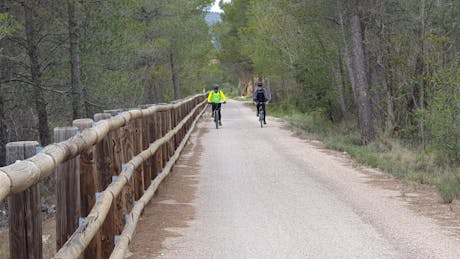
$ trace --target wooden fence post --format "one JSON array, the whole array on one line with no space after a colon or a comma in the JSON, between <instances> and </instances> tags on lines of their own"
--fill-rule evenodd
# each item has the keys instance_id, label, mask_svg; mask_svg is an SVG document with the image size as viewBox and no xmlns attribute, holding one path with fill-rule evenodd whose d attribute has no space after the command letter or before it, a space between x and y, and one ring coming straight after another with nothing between
<instances>
[{"instance_id":1,"label":"wooden fence post","mask_svg":"<svg viewBox=\"0 0 460 259\"><path fill-rule=\"evenodd\" d=\"M55 171L56 177L56 197L57 201L56 212L56 247L57 249L61 248L68 239L79 226L80 210L80 186L79 157L77 157L57 166ZM61 127L54 129L54 139L56 143L66 140L77 134L79 128L73 127Z\"/></svg>"},{"instance_id":2,"label":"wooden fence post","mask_svg":"<svg viewBox=\"0 0 460 259\"><path fill-rule=\"evenodd\" d=\"M178 123L179 123L183 120L184 116L182 115L184 115L183 110L183 105L180 105L179 109L178 110ZM179 133L179 139L177 145L178 146L179 146L183 138L184 132L182 129Z\"/></svg>"},{"instance_id":3,"label":"wooden fence post","mask_svg":"<svg viewBox=\"0 0 460 259\"><path fill-rule=\"evenodd\" d=\"M168 109L163 112L163 117L165 125L164 132L163 136L164 135L166 135L170 130L170 125L171 127L170 120L171 119L170 112L171 110ZM170 144L169 146L170 141L169 141L165 143L164 148L166 154L165 155L164 160L164 164L165 166L168 160L169 162L170 155L171 153L170 148Z\"/></svg>"},{"instance_id":4,"label":"wooden fence post","mask_svg":"<svg viewBox=\"0 0 460 259\"><path fill-rule=\"evenodd\" d=\"M179 108L179 113L180 113L179 115L180 119L178 120L182 121L186 116L187 115L184 108L186 106L183 104L181 104ZM183 137L184 136L186 131L185 130L186 125L184 125L184 127L180 130L179 137L180 135L179 144L182 141Z\"/></svg>"},{"instance_id":5,"label":"wooden fence post","mask_svg":"<svg viewBox=\"0 0 460 259\"><path fill-rule=\"evenodd\" d=\"M113 146L111 140L114 133L110 132L107 137L106 137L96 145L96 166L99 178L100 188L98 192L105 190L111 182L114 174L114 163L113 159L114 155ZM118 234L117 231L116 225L118 214L116 203L115 199L101 228L100 235L101 245L102 249L101 254L101 258L109 258L115 246L114 243L114 237ZM110 119L111 115L108 113L99 113L94 115L94 120L97 122L101 120Z\"/></svg>"},{"instance_id":6,"label":"wooden fence post","mask_svg":"<svg viewBox=\"0 0 460 259\"><path fill-rule=\"evenodd\" d=\"M183 119L183 105L181 104L178 109L178 123L180 123ZM183 132L185 132L181 129L178 134L177 148L179 146L183 138Z\"/></svg>"},{"instance_id":7,"label":"wooden fence post","mask_svg":"<svg viewBox=\"0 0 460 259\"><path fill-rule=\"evenodd\" d=\"M187 104L183 104L181 107L182 113L182 119L183 119L188 115ZM182 132L181 141L186 134L187 132L187 130L185 127Z\"/></svg>"},{"instance_id":8,"label":"wooden fence post","mask_svg":"<svg viewBox=\"0 0 460 259\"><path fill-rule=\"evenodd\" d=\"M139 118L133 121L133 127L134 125L133 132L133 145L134 155L140 154L143 150L143 144L144 136L143 138L144 131L144 127L148 127L144 122L143 118ZM139 200L142 196L144 192L144 165L145 161L142 165L135 170L134 181L134 200Z\"/></svg>"},{"instance_id":9,"label":"wooden fence post","mask_svg":"<svg viewBox=\"0 0 460 259\"><path fill-rule=\"evenodd\" d=\"M167 114L167 110L163 111L162 112L162 118L163 132L162 136L164 136L167 134L168 130ZM163 146L163 164L162 168L164 167L169 159L169 154L168 145L166 142Z\"/></svg>"},{"instance_id":10,"label":"wooden fence post","mask_svg":"<svg viewBox=\"0 0 460 259\"><path fill-rule=\"evenodd\" d=\"M86 217L94 205L96 201L95 193L100 189L99 178L97 173L95 147L94 147L80 154L80 184L81 206L80 210L82 217ZM93 259L102 258L101 251L100 233L98 232L85 250L83 258ZM93 119L78 119L73 121L73 126L82 131L93 126Z\"/></svg>"},{"instance_id":11,"label":"wooden fence post","mask_svg":"<svg viewBox=\"0 0 460 259\"><path fill-rule=\"evenodd\" d=\"M166 132L165 111L162 111L158 112L158 121L160 126L160 130L161 134L160 135L158 138L159 138L163 137L166 133ZM166 154L166 144L164 144L159 148L160 152L161 161L160 165L161 165L159 168L158 173L160 173L165 164L165 161L167 161Z\"/></svg>"},{"instance_id":12,"label":"wooden fence post","mask_svg":"<svg viewBox=\"0 0 460 259\"><path fill-rule=\"evenodd\" d=\"M41 204L39 185L37 184L22 192L12 195L8 198L9 214L9 227L10 249L10 258L38 259L42 258L42 227ZM11 164L18 160L23 160L36 154L36 149L39 144L34 141L28 141L24 142L14 142L6 144L6 159L7 164Z\"/></svg>"},{"instance_id":13,"label":"wooden fence post","mask_svg":"<svg viewBox=\"0 0 460 259\"><path fill-rule=\"evenodd\" d=\"M96 145L95 157L96 161L96 166L98 174L99 179L98 180L100 186L98 191L101 191L108 187L112 180L113 172L113 161L109 155L111 150L112 150L112 146L108 136L113 133L109 132L107 137L106 137ZM111 115L108 113L98 113L94 115L94 121L96 122L107 119L110 119Z\"/></svg>"},{"instance_id":14,"label":"wooden fence post","mask_svg":"<svg viewBox=\"0 0 460 259\"><path fill-rule=\"evenodd\" d=\"M174 106L171 110L171 122L172 128L175 128L177 121L177 109L179 108L174 108ZM171 142L173 149L174 151L176 147L176 143L178 138L178 134L176 133L173 137L171 141ZM176 104L176 102L172 102L175 104Z\"/></svg>"},{"instance_id":15,"label":"wooden fence post","mask_svg":"<svg viewBox=\"0 0 460 259\"><path fill-rule=\"evenodd\" d=\"M173 118L174 120L174 109L171 109L167 111L167 114L168 128L167 132L171 131L174 127ZM168 156L168 161L173 155L175 150L174 145L174 137L169 141L168 142L168 147L169 151Z\"/></svg>"},{"instance_id":16,"label":"wooden fence post","mask_svg":"<svg viewBox=\"0 0 460 259\"><path fill-rule=\"evenodd\" d=\"M120 128L113 131L108 135L112 150L111 151L110 156L113 162L112 176L118 177L122 170L123 157L122 134L122 129ZM126 206L124 196L125 198L125 188L115 199L116 214L114 227L115 229L115 233L120 234L123 230L126 211L125 210ZM117 116L122 110L118 109L119 110L113 110L103 111L109 113L113 116ZM112 239L111 242L115 242Z\"/></svg>"},{"instance_id":17,"label":"wooden fence post","mask_svg":"<svg viewBox=\"0 0 460 259\"><path fill-rule=\"evenodd\" d=\"M162 118L162 112L160 111L155 113L155 140L156 140L162 137L164 132L163 127L164 124ZM163 146L162 146L160 147L159 147L155 155L156 159L155 166L155 176L158 175L163 167Z\"/></svg>"},{"instance_id":18,"label":"wooden fence post","mask_svg":"<svg viewBox=\"0 0 460 259\"><path fill-rule=\"evenodd\" d=\"M128 124L121 128L121 135L122 157L122 166L127 163L133 158L134 154L134 143L133 136L132 132L134 131L134 126L132 120ZM134 177L131 177L128 182L123 189L122 193L120 194L123 200L123 227L125 223L125 216L130 212L133 207L134 199Z\"/></svg>"},{"instance_id":19,"label":"wooden fence post","mask_svg":"<svg viewBox=\"0 0 460 259\"><path fill-rule=\"evenodd\" d=\"M145 150L149 148L150 142L150 140L154 137L150 134L152 133L151 126L152 128L151 121L151 116L146 116L148 117L143 117L142 122L142 150ZM152 176L152 159L147 159L143 164L143 182L144 184L143 189L146 190L149 186L151 182Z\"/></svg>"},{"instance_id":20,"label":"wooden fence post","mask_svg":"<svg viewBox=\"0 0 460 259\"><path fill-rule=\"evenodd\" d=\"M147 116L144 114L142 118L142 150L148 149L150 145L153 141L155 135L154 115L152 114ZM144 190L146 190L150 185L155 173L154 170L154 156L150 157L152 158L146 160L143 164L143 176ZM140 105L139 108L143 109L147 109L155 105L152 104L146 104L144 105Z\"/></svg>"}]
</instances>

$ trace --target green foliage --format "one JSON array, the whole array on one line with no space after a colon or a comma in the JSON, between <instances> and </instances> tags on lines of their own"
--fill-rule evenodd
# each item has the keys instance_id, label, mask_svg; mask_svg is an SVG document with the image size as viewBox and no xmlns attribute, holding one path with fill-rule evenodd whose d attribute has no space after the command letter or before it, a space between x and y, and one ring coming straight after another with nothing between
<instances>
[{"instance_id":1,"label":"green foliage","mask_svg":"<svg viewBox=\"0 0 460 259\"><path fill-rule=\"evenodd\" d=\"M201 8L210 2L201 0L189 1L158 1L132 0L118 1L111 0L101 3L89 2L84 4L83 9L85 18L88 22L81 45L83 70L93 72L84 80L91 95L103 97L106 102L104 106L109 107L129 106L133 107L142 102L154 102L172 100L172 89L170 57L171 50L177 54L176 65L178 67L180 84L184 95L195 93L202 88L201 82L206 75L205 70L212 57L213 47L210 42L209 29L205 23ZM148 87L152 87L153 99L147 100L145 93Z\"/></svg>"},{"instance_id":2,"label":"green foliage","mask_svg":"<svg viewBox=\"0 0 460 259\"><path fill-rule=\"evenodd\" d=\"M375 142L368 145L363 145L354 123L346 122L342 122L338 125L324 119L320 113L300 113L291 105L277 105L270 107L271 114L281 117L288 121L295 129L299 129L308 133L309 138L314 138L322 141L326 147L346 153L353 159L361 164L367 165L371 167L378 168L399 178L405 179L422 184L426 184L436 186L442 198L447 202L451 202L452 199L460 197L460 175L457 168L440 168L429 155L421 154L415 149L408 148L395 139L381 137Z\"/></svg>"},{"instance_id":3,"label":"green foliage","mask_svg":"<svg viewBox=\"0 0 460 259\"><path fill-rule=\"evenodd\" d=\"M136 107L140 104L170 101L174 98L171 62L170 54L175 53L175 65L182 97L199 92L205 87L205 82L215 78L222 78L223 74L220 65L209 62L217 56L211 41L210 30L205 22L203 10L213 0L180 0L174 1L162 0L158 1L138 0L108 0L106 1L77 1L76 7L79 30L79 39L81 82L85 95L86 107L90 116L105 109L128 108ZM13 140L29 138L34 138L37 132L35 125L37 114L31 106L34 102L30 84L30 67L25 34L24 5L13 1L6 1L2 7L7 13L0 13L0 27L1 77L2 95L7 101L5 105L6 116L9 120L9 139ZM34 23L39 41L36 45L39 51L40 75L39 81L45 93L50 126L62 126L70 123L71 117L70 65L67 2L60 0L55 1L28 1L34 4ZM19 109L21 116L14 115Z\"/></svg>"},{"instance_id":4,"label":"green foliage","mask_svg":"<svg viewBox=\"0 0 460 259\"><path fill-rule=\"evenodd\" d=\"M454 164L460 164L460 78L460 68L456 71L451 71L439 75L436 79L438 87L438 90L430 102L430 109L424 112L427 122L427 127L431 133L432 143L431 148L437 155L438 159L441 163Z\"/></svg>"},{"instance_id":5,"label":"green foliage","mask_svg":"<svg viewBox=\"0 0 460 259\"><path fill-rule=\"evenodd\" d=\"M20 29L20 28L19 24L16 23L10 14L6 13L0 13L0 40L3 38L12 34L18 29Z\"/></svg>"},{"instance_id":6,"label":"green foliage","mask_svg":"<svg viewBox=\"0 0 460 259\"><path fill-rule=\"evenodd\" d=\"M225 64L230 64L234 72L241 77L250 73L256 76L270 79L269 88L276 101L294 104L301 112L321 111L328 119L339 120L337 93L329 60L336 59L335 40L338 33L338 27L330 26L325 27L320 15L332 15L328 0L319 6L313 1L262 1L238 0L224 6L224 22L218 29L220 37L223 41L223 49L220 57Z\"/></svg>"},{"instance_id":7,"label":"green foliage","mask_svg":"<svg viewBox=\"0 0 460 259\"><path fill-rule=\"evenodd\" d=\"M310 133L322 136L328 135L327 131L331 130L332 126L333 126L330 121L325 120L323 115L321 111L314 112L308 113L303 113L299 112L297 106L293 104L285 103L278 103L280 104L270 105L270 111L274 116L278 116L283 118L287 120L291 125L295 127L303 130Z\"/></svg>"},{"instance_id":8,"label":"green foliage","mask_svg":"<svg viewBox=\"0 0 460 259\"><path fill-rule=\"evenodd\" d=\"M459 198L460 198L460 174L452 172L449 172L442 176L442 177L440 181L437 185L437 187L442 198L445 203L451 203L454 199Z\"/></svg>"},{"instance_id":9,"label":"green foliage","mask_svg":"<svg viewBox=\"0 0 460 259\"><path fill-rule=\"evenodd\" d=\"M460 62L458 58L460 50L460 27L457 22L460 11L460 1L444 0L423 5L422 1L411 0L405 1L390 0L385 2L361 1L355 5L362 15L366 69L375 120L374 124L378 132L382 132L391 137L399 137L399 142L412 145L423 156L435 157L438 167L458 166L460 159L459 87ZM218 26L219 37L223 39L221 60L235 75L236 80L248 82L248 74L254 78L260 77L269 82L269 87L275 102L279 103L280 111L287 109L289 114L303 113L304 118L300 119L295 115L290 119L294 124L311 132L318 132L320 127L338 129L343 123L356 123L356 106L348 71L345 65L345 51L350 56L353 42L350 37L348 1L235 0L224 6L224 23ZM425 166L417 160L412 167L399 166L393 173L407 176L419 182L432 182L432 178L413 172ZM356 153L356 157L364 157L366 163L386 168L392 160L381 160L368 156L367 151L359 152L350 148L350 153ZM337 148L350 147L349 141L334 140ZM351 140L359 140L356 133L357 129L353 127L350 131ZM319 114L320 118L313 118L311 114Z\"/></svg>"}]
</instances>

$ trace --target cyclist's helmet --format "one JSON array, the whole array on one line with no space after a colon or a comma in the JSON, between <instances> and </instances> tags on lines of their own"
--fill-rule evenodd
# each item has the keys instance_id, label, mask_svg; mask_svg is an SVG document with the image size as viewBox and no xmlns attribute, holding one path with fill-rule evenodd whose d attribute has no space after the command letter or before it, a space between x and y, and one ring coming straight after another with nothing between
<instances>
[{"instance_id":1,"label":"cyclist's helmet","mask_svg":"<svg viewBox=\"0 0 460 259\"><path fill-rule=\"evenodd\" d=\"M218 84L214 84L213 87L214 90L218 90L219 89L219 85Z\"/></svg>"}]
</instances>

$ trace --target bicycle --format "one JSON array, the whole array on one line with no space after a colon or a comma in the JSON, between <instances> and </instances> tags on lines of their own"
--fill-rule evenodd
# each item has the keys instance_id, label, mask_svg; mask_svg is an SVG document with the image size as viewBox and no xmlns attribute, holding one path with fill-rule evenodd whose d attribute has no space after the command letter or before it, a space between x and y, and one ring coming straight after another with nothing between
<instances>
[{"instance_id":1,"label":"bicycle","mask_svg":"<svg viewBox=\"0 0 460 259\"><path fill-rule=\"evenodd\" d=\"M261 128L263 128L263 126L265 123L265 116L264 109L261 107L267 103L263 102L258 102L256 107L258 108L258 115Z\"/></svg>"},{"instance_id":2,"label":"bicycle","mask_svg":"<svg viewBox=\"0 0 460 259\"><path fill-rule=\"evenodd\" d=\"M213 113L214 120L216 129L218 129L220 125L220 112L222 103L215 103L216 107ZM213 104L211 103L210 103L211 105ZM223 103L225 103L224 101Z\"/></svg>"}]
</instances>

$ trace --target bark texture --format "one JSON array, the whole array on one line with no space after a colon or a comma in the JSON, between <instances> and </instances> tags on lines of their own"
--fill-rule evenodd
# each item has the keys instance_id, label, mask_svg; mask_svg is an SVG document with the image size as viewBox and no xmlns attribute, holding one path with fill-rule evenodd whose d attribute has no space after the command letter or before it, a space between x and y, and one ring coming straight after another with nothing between
<instances>
[{"instance_id":1,"label":"bark texture","mask_svg":"<svg viewBox=\"0 0 460 259\"><path fill-rule=\"evenodd\" d=\"M8 141L7 134L7 129L5 113L4 100L4 98L2 90L2 86L0 84L0 166L5 166L6 164L6 152L5 147Z\"/></svg>"},{"instance_id":2,"label":"bark texture","mask_svg":"<svg viewBox=\"0 0 460 259\"><path fill-rule=\"evenodd\" d=\"M179 74L177 64L177 56L174 50L170 50L170 63L171 67L172 79L174 91L174 99L177 100L181 98L181 92L179 80Z\"/></svg>"},{"instance_id":3,"label":"bark texture","mask_svg":"<svg viewBox=\"0 0 460 259\"><path fill-rule=\"evenodd\" d=\"M86 111L84 93L81 85L80 76L81 73L80 68L80 54L79 47L80 35L79 31L77 14L76 9L76 1L72 0L67 0L68 12L68 25L70 48L71 72L71 79L72 101L72 109L73 119L76 119L80 118L84 115L86 115Z\"/></svg>"},{"instance_id":4,"label":"bark texture","mask_svg":"<svg viewBox=\"0 0 460 259\"><path fill-rule=\"evenodd\" d=\"M365 64L365 60L361 22L359 14L356 13L351 15L350 24L350 28L352 36L352 55L356 87L355 91L357 108L358 110L359 126L361 133L361 137L363 144L367 144L371 142L375 139L375 134L372 122L372 112L369 94L369 88L366 73L367 70Z\"/></svg>"}]
</instances>

